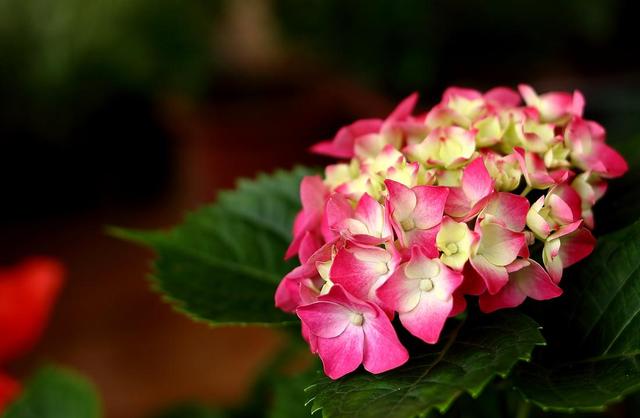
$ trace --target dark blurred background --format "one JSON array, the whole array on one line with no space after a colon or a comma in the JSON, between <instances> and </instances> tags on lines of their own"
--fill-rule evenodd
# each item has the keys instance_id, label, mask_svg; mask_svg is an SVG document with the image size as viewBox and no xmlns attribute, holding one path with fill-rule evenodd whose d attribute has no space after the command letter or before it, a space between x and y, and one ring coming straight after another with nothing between
<instances>
[{"instance_id":1,"label":"dark blurred background","mask_svg":"<svg viewBox=\"0 0 640 418\"><path fill-rule=\"evenodd\" d=\"M268 329L210 329L176 314L149 290L145 279L151 254L104 235L105 224L142 228L166 227L178 222L185 211L212 200L219 189L232 187L235 178L296 164L322 164L328 161L309 155L306 148L356 118L384 116L397 100L416 90L422 92L421 108L437 102L445 86L459 85L483 89L526 82L541 90L581 88L587 99L587 116L601 121L608 129L610 139L633 163L640 154L640 57L638 45L638 2L617 0L367 1L319 0L0 0L0 259L5 265L33 253L59 256L69 268L69 280L52 323L34 356L15 367L18 373L27 373L33 364L46 359L67 364L89 375L101 390L108 418L142 418L178 401L195 398L228 406L241 403L260 368L283 340ZM617 189L635 187L632 182L619 182Z\"/></svg>"}]
</instances>

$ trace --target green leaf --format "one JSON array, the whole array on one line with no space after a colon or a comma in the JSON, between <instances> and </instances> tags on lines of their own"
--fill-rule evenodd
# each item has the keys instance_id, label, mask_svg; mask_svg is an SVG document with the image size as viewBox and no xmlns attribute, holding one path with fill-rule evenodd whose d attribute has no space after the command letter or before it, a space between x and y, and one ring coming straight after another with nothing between
<instances>
[{"instance_id":1,"label":"green leaf","mask_svg":"<svg viewBox=\"0 0 640 418\"><path fill-rule=\"evenodd\" d=\"M292 417L301 418L311 416L309 409L306 405L307 395L305 392L305 388L312 384L318 378L318 373L316 368L311 368L305 372L293 375L285 376L281 375L276 379L273 380L272 391L273 389L272 401L266 416L268 418L287 418Z\"/></svg>"},{"instance_id":2,"label":"green leaf","mask_svg":"<svg viewBox=\"0 0 640 418\"><path fill-rule=\"evenodd\" d=\"M386 373L375 375L360 371L335 381L326 379L309 388L314 412L321 409L324 417L339 418L343 417L378 418L394 417L403 418L426 414L434 408L444 413L456 398L466 392L476 397L495 376L506 376L519 360L528 360L535 346L544 344L538 325L528 317L514 310L487 315L482 315L458 322L444 334L439 345L431 346L418 342L419 350L411 353L411 359L406 365Z\"/></svg>"},{"instance_id":3,"label":"green leaf","mask_svg":"<svg viewBox=\"0 0 640 418\"><path fill-rule=\"evenodd\" d=\"M625 395L640 389L640 222L598 240L597 248L589 258L568 271L568 276L562 280L567 284L566 294L546 307L547 318L541 319L549 345L544 356L534 363L520 368L516 376L517 386L524 396L544 409L570 412L578 410L588 411L604 409L608 404L622 399Z\"/></svg>"},{"instance_id":4,"label":"green leaf","mask_svg":"<svg viewBox=\"0 0 640 418\"><path fill-rule=\"evenodd\" d=\"M274 307L274 292L281 278L296 265L294 261L285 262L283 258L290 241L293 220L300 207L298 192L302 177L312 173L310 169L298 168L290 172L279 171L272 175L261 175L255 181L241 180L236 191L221 192L217 204L206 206L187 216L184 223L167 232L149 232L118 229L111 230L114 235L152 247L158 254L152 277L155 286L179 310L198 320L203 320L213 325L278 324L294 321L292 317Z\"/></svg>"},{"instance_id":5,"label":"green leaf","mask_svg":"<svg viewBox=\"0 0 640 418\"><path fill-rule=\"evenodd\" d=\"M28 383L21 397L9 407L2 418L97 418L101 416L99 399L93 387L87 380L72 372L55 367L45 367L40 370Z\"/></svg>"}]
</instances>

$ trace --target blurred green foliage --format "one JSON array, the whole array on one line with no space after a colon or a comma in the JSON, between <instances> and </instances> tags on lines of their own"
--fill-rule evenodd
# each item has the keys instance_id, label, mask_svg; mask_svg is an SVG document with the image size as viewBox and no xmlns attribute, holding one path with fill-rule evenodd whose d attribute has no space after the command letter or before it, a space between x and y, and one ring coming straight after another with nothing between
<instances>
[{"instance_id":1,"label":"blurred green foliage","mask_svg":"<svg viewBox=\"0 0 640 418\"><path fill-rule=\"evenodd\" d=\"M220 1L194 0L188 2L177 0L0 0L0 121L4 131L11 127L18 129L28 127L39 130L35 135L54 136L68 132L69 126L115 94L125 91L151 96L160 90L174 90L196 94L203 90L209 75L215 68L210 46L213 21L220 8Z\"/></svg>"}]
</instances>

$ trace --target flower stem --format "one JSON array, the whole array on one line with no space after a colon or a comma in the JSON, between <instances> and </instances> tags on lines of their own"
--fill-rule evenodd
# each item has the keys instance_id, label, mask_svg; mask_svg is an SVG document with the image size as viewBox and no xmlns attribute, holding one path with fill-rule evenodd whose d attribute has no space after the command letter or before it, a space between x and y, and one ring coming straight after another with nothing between
<instances>
[{"instance_id":1,"label":"flower stem","mask_svg":"<svg viewBox=\"0 0 640 418\"><path fill-rule=\"evenodd\" d=\"M527 196L528 193L531 192L532 188L531 186L527 185L523 191L521 192L521 196Z\"/></svg>"}]
</instances>

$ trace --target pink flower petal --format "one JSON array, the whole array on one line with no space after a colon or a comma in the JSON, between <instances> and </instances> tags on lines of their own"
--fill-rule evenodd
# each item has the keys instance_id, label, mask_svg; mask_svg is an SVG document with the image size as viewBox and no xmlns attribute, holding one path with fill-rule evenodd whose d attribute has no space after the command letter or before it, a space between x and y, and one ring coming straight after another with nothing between
<instances>
[{"instance_id":1,"label":"pink flower petal","mask_svg":"<svg viewBox=\"0 0 640 418\"><path fill-rule=\"evenodd\" d=\"M365 369L372 373L377 374L393 369L402 365L409 359L409 355L407 351L400 342L390 321L381 311L375 318L366 316L362 327L364 331L364 355L363 362Z\"/></svg>"},{"instance_id":2,"label":"pink flower petal","mask_svg":"<svg viewBox=\"0 0 640 418\"><path fill-rule=\"evenodd\" d=\"M497 266L488 261L486 258L480 255L477 255L469 259L471 265L483 280L487 289L490 294L495 294L501 290L508 282L508 274L505 267Z\"/></svg>"},{"instance_id":3,"label":"pink flower petal","mask_svg":"<svg viewBox=\"0 0 640 418\"><path fill-rule=\"evenodd\" d=\"M298 250L300 262L304 263L324 244L321 238L318 234L307 231L304 235L302 239Z\"/></svg>"},{"instance_id":4,"label":"pink flower petal","mask_svg":"<svg viewBox=\"0 0 640 418\"><path fill-rule=\"evenodd\" d=\"M289 279L285 277L279 284L276 290L275 297L275 306L286 312L295 312L295 309L301 304L301 300L299 292L300 285L298 280Z\"/></svg>"},{"instance_id":5,"label":"pink flower petal","mask_svg":"<svg viewBox=\"0 0 640 418\"><path fill-rule=\"evenodd\" d=\"M466 298L464 297L464 293L457 290L452 294L453 304L450 314L449 312L449 317L453 317L457 316L465 311L467 306Z\"/></svg>"},{"instance_id":6,"label":"pink flower petal","mask_svg":"<svg viewBox=\"0 0 640 418\"><path fill-rule=\"evenodd\" d=\"M493 181L485 166L482 158L477 158L470 163L463 171L462 178L462 188L469 201L474 205L491 194L493 190Z\"/></svg>"},{"instance_id":7,"label":"pink flower petal","mask_svg":"<svg viewBox=\"0 0 640 418\"><path fill-rule=\"evenodd\" d=\"M416 308L409 312L401 313L399 317L402 324L410 333L428 343L433 344L437 343L445 322L453 308L453 298L451 297L444 301L432 296L430 293L423 293L419 303Z\"/></svg>"},{"instance_id":8,"label":"pink flower petal","mask_svg":"<svg viewBox=\"0 0 640 418\"><path fill-rule=\"evenodd\" d=\"M402 231L399 238L399 242L403 247L408 248L415 246L422 248L423 250L429 257L434 258L439 255L436 244L436 238L440 229L440 225L426 230L416 229L406 232Z\"/></svg>"},{"instance_id":9,"label":"pink flower petal","mask_svg":"<svg viewBox=\"0 0 640 418\"><path fill-rule=\"evenodd\" d=\"M465 221L470 219L483 209L487 202L488 202L493 191L493 182L484 164L482 158L477 158L468 165L463 171L461 183L461 187L451 187L445 206L445 212L457 221Z\"/></svg>"},{"instance_id":10,"label":"pink flower petal","mask_svg":"<svg viewBox=\"0 0 640 418\"><path fill-rule=\"evenodd\" d=\"M529 259L530 265L510 274L510 281L514 281L523 292L529 297L536 300L548 300L562 295L562 289L557 286L542 266L533 260Z\"/></svg>"},{"instance_id":11,"label":"pink flower petal","mask_svg":"<svg viewBox=\"0 0 640 418\"><path fill-rule=\"evenodd\" d=\"M526 217L530 206L528 201L525 197L505 192L499 192L494 194L481 214L481 218L490 215L493 222L497 222L502 224L510 230L518 232L523 230L526 223Z\"/></svg>"},{"instance_id":12,"label":"pink flower petal","mask_svg":"<svg viewBox=\"0 0 640 418\"><path fill-rule=\"evenodd\" d=\"M316 175L317 176L307 176L302 179L300 187L300 195L302 204L304 211L316 214L320 214L324 209L328 192L320 176Z\"/></svg>"},{"instance_id":13,"label":"pink flower petal","mask_svg":"<svg viewBox=\"0 0 640 418\"><path fill-rule=\"evenodd\" d=\"M355 139L364 135L379 132L384 122L380 119L364 119L353 123L340 129L336 135L332 140L323 141L311 147L312 152L338 158L352 158L354 155Z\"/></svg>"},{"instance_id":14,"label":"pink flower petal","mask_svg":"<svg viewBox=\"0 0 640 418\"><path fill-rule=\"evenodd\" d=\"M593 250L596 244L596 240L588 229L584 228L579 228L573 232L560 238L561 244L559 254L562 264L564 268L568 267L580 261L588 256Z\"/></svg>"},{"instance_id":15,"label":"pink flower petal","mask_svg":"<svg viewBox=\"0 0 640 418\"><path fill-rule=\"evenodd\" d=\"M301 323L301 333L304 340L309 344L310 350L313 354L317 354L317 341L318 337L317 337L310 332L308 327L303 323Z\"/></svg>"},{"instance_id":16,"label":"pink flower petal","mask_svg":"<svg viewBox=\"0 0 640 418\"><path fill-rule=\"evenodd\" d=\"M391 180L385 180L385 184L389 193L389 201L392 213L396 219L403 219L408 217L415 210L417 203L417 198L415 193L409 188L398 182Z\"/></svg>"},{"instance_id":17,"label":"pink flower petal","mask_svg":"<svg viewBox=\"0 0 640 418\"><path fill-rule=\"evenodd\" d=\"M551 176L548 172L542 158L538 155L534 153L528 152L519 147L514 147L514 154L518 160L524 177L528 185L537 189L545 189L567 178L564 174L557 179Z\"/></svg>"},{"instance_id":18,"label":"pink flower petal","mask_svg":"<svg viewBox=\"0 0 640 418\"><path fill-rule=\"evenodd\" d=\"M322 338L333 338L342 334L351 322L352 311L344 306L334 302L323 301L319 301L314 303L296 308L296 313L301 320L308 328L311 333L316 336Z\"/></svg>"},{"instance_id":19,"label":"pink flower petal","mask_svg":"<svg viewBox=\"0 0 640 418\"><path fill-rule=\"evenodd\" d=\"M391 274L397 262L389 251L378 247L357 245L353 244L338 251L333 262L330 272L330 276L333 282L341 285L349 292L356 297L365 300L375 301L375 292Z\"/></svg>"},{"instance_id":20,"label":"pink flower petal","mask_svg":"<svg viewBox=\"0 0 640 418\"><path fill-rule=\"evenodd\" d=\"M582 223L582 220L579 220L566 225L564 225L559 228L552 234L547 238L547 242L555 239L560 238L573 232L579 228Z\"/></svg>"},{"instance_id":21,"label":"pink flower petal","mask_svg":"<svg viewBox=\"0 0 640 418\"><path fill-rule=\"evenodd\" d=\"M430 229L440 224L442 220L445 205L449 192L449 188L438 186L417 186L412 189L417 199L417 203L413 213L413 217L416 227L420 229Z\"/></svg>"},{"instance_id":22,"label":"pink flower petal","mask_svg":"<svg viewBox=\"0 0 640 418\"><path fill-rule=\"evenodd\" d=\"M418 93L414 92L406 98L401 101L398 105L387 118L385 122L390 122L401 121L405 119L410 116L414 109L419 97Z\"/></svg>"},{"instance_id":23,"label":"pink flower petal","mask_svg":"<svg viewBox=\"0 0 640 418\"><path fill-rule=\"evenodd\" d=\"M565 216L569 220L567 223L573 222L580 219L581 211L581 200L580 196L570 184L565 182L554 187L549 193L559 197L565 204L568 208L570 212Z\"/></svg>"},{"instance_id":24,"label":"pink flower petal","mask_svg":"<svg viewBox=\"0 0 640 418\"><path fill-rule=\"evenodd\" d=\"M521 249L526 243L524 234L519 232L514 232L496 223L487 222L480 225L481 236L477 252L481 255L489 262L497 266L506 266L515 260Z\"/></svg>"},{"instance_id":25,"label":"pink flower petal","mask_svg":"<svg viewBox=\"0 0 640 418\"><path fill-rule=\"evenodd\" d=\"M480 294L479 303L480 310L485 313L490 313L500 309L515 307L523 303L527 296L514 284L507 284L496 294L492 295L488 292L481 295Z\"/></svg>"},{"instance_id":26,"label":"pink flower petal","mask_svg":"<svg viewBox=\"0 0 640 418\"><path fill-rule=\"evenodd\" d=\"M333 228L346 219L353 217L354 211L348 199L343 195L335 192L328 200L326 206L324 215L329 228Z\"/></svg>"},{"instance_id":27,"label":"pink flower petal","mask_svg":"<svg viewBox=\"0 0 640 418\"><path fill-rule=\"evenodd\" d=\"M557 297L562 294L562 290L553 281L547 272L536 262L529 259L527 265L514 271L509 274L509 282L497 294L493 295L486 293L480 296L479 303L482 312L489 313L499 309L516 307L522 303L528 297L537 300L545 300Z\"/></svg>"},{"instance_id":28,"label":"pink flower petal","mask_svg":"<svg viewBox=\"0 0 640 418\"><path fill-rule=\"evenodd\" d=\"M463 275L464 279L462 283L455 293L459 292L465 295L471 295L478 296L486 291L486 286L483 278L478 273L471 264L472 263L468 263L464 266Z\"/></svg>"},{"instance_id":29,"label":"pink flower petal","mask_svg":"<svg viewBox=\"0 0 640 418\"><path fill-rule=\"evenodd\" d=\"M629 167L625 159L615 150L606 144L604 143L598 143L595 147L595 153L598 157L600 162L605 168L599 172L597 171L603 178L613 178L620 177L628 171Z\"/></svg>"},{"instance_id":30,"label":"pink flower petal","mask_svg":"<svg viewBox=\"0 0 640 418\"><path fill-rule=\"evenodd\" d=\"M399 267L389 279L377 290L377 294L384 304L395 311L402 312L406 312L410 311L416 307L420 300L420 281L408 279L403 271L406 264Z\"/></svg>"},{"instance_id":31,"label":"pink flower petal","mask_svg":"<svg viewBox=\"0 0 640 418\"><path fill-rule=\"evenodd\" d=\"M351 325L350 324L340 336L333 338L317 338L317 352L321 359L323 364L325 374L332 379L337 379L357 369L363 360L364 352L364 334L363 327Z\"/></svg>"},{"instance_id":32,"label":"pink flower petal","mask_svg":"<svg viewBox=\"0 0 640 418\"><path fill-rule=\"evenodd\" d=\"M393 231L389 222L385 208L368 194L366 192L360 200L356 208L355 214L355 218L364 223L369 231L384 239L392 236Z\"/></svg>"},{"instance_id":33,"label":"pink flower petal","mask_svg":"<svg viewBox=\"0 0 640 418\"><path fill-rule=\"evenodd\" d=\"M519 105L521 100L520 95L514 90L510 88L504 87L497 87L487 91L484 95L484 97L487 102L498 104L499 106L506 107L515 107Z\"/></svg>"}]
</instances>

